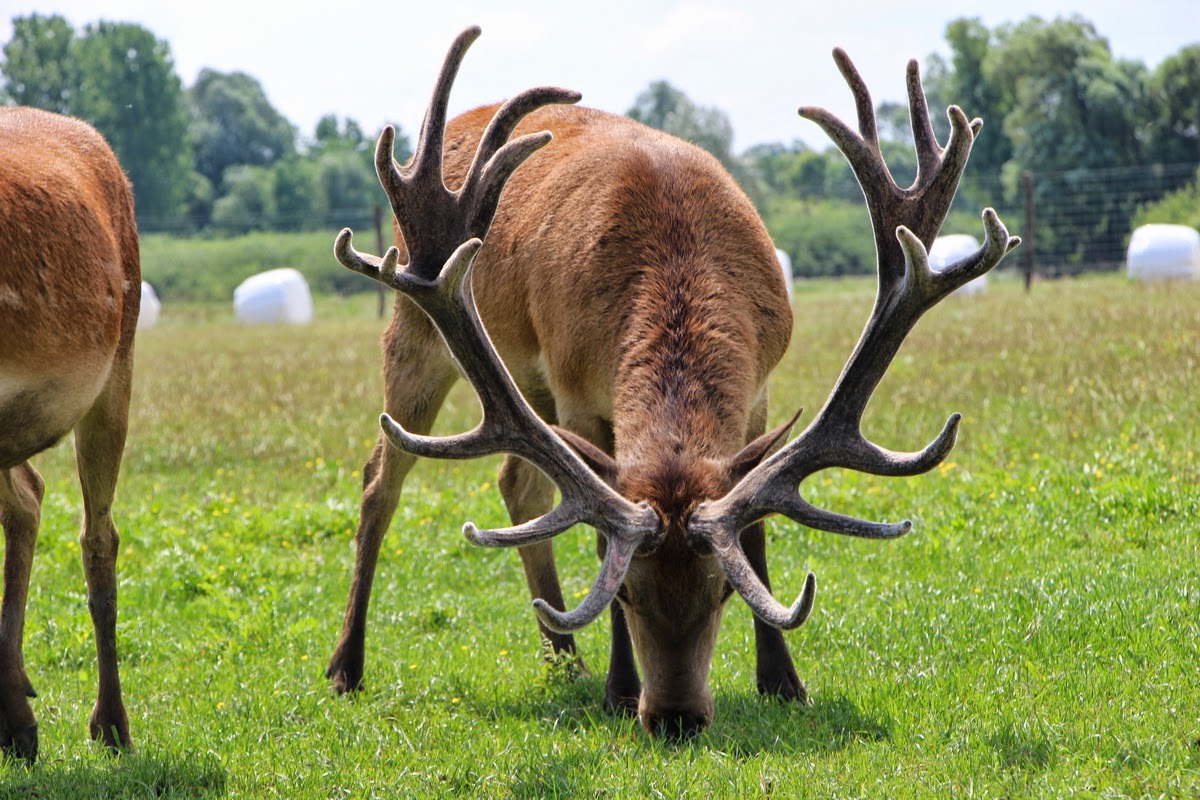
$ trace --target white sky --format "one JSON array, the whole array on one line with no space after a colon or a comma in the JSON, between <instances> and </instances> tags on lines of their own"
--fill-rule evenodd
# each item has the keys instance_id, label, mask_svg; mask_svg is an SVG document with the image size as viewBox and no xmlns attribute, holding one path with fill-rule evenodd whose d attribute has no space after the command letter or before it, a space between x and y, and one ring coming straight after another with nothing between
<instances>
[{"instance_id":1,"label":"white sky","mask_svg":"<svg viewBox=\"0 0 1200 800\"><path fill-rule=\"evenodd\" d=\"M295 0L204 0L200 2L144 0L5 0L0 43L11 38L11 18L31 13L62 14L78 29L99 19L138 22L169 43L180 78L189 86L203 67L246 72L259 80L273 105L310 138L317 120L327 112L356 119L369 136L389 121L414 136L443 54L457 31L479 23L484 33L467 54L452 96L451 113L504 98L530 86L552 84L582 91L584 104L623 114L651 80L666 79L700 105L716 106L731 116L737 151L758 143L801 139L821 149L826 143L818 128L795 115L800 105L821 105L853 120L853 104L829 53L842 45L862 72L876 100L904 101L904 66L908 58L949 53L943 36L948 21L975 16L990 28L1036 14L1046 19L1077 13L1094 23L1117 57L1141 61L1151 69L1186 45L1200 42L1200 3L1195 0L922 0L836 0L818 3L778 0L611 0L604 2L529 2L514 0L444 0L435 3Z\"/></svg>"}]
</instances>

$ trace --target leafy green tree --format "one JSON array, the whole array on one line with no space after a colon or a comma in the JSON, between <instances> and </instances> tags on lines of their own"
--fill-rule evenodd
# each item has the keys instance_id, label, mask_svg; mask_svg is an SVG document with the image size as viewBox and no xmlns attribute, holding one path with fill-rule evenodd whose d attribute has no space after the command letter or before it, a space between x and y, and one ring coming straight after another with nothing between
<instances>
[{"instance_id":1,"label":"leafy green tree","mask_svg":"<svg viewBox=\"0 0 1200 800\"><path fill-rule=\"evenodd\" d=\"M196 169L214 184L220 181L228 167L239 164L267 166L295 152L295 132L292 125L269 102L259 82L254 78L242 72L223 73L207 68L202 70L194 85L187 90L186 99L189 115L189 135L193 146Z\"/></svg>"},{"instance_id":2,"label":"leafy green tree","mask_svg":"<svg viewBox=\"0 0 1200 800\"><path fill-rule=\"evenodd\" d=\"M62 114L73 114L73 104L80 82L80 75L72 51L76 36L73 28L65 18L59 15L48 16L34 14L13 19L13 36L3 47L4 60L2 67L4 92L14 104L35 107Z\"/></svg>"},{"instance_id":3,"label":"leafy green tree","mask_svg":"<svg viewBox=\"0 0 1200 800\"><path fill-rule=\"evenodd\" d=\"M1047 170L1120 166L1139 162L1142 156L1133 112L1140 106L1144 68L1127 62L1113 61L1107 41L1100 37L1091 23L1077 16L1048 22L1034 16L1016 25L1002 27L997 34L999 46L989 52L984 67L987 82L1011 93L1011 103L1004 119L1004 130L1012 144L1014 160L1024 168Z\"/></svg>"},{"instance_id":4,"label":"leafy green tree","mask_svg":"<svg viewBox=\"0 0 1200 800\"><path fill-rule=\"evenodd\" d=\"M990 73L986 63L990 55L1000 44L989 29L978 19L958 19L948 24L945 35L952 54L949 64L936 70L925 83L932 107L943 109L951 104L958 105L972 119L978 117L985 122L984 132L973 144L969 171L963 178L969 184L976 175L989 183L998 176L1012 156L1012 143L1003 126L1014 102L1013 86L1002 82L1002 78ZM943 142L949 133L948 122L941 113L934 118Z\"/></svg>"},{"instance_id":5,"label":"leafy green tree","mask_svg":"<svg viewBox=\"0 0 1200 800\"><path fill-rule=\"evenodd\" d=\"M626 116L695 144L711 153L745 185L746 171L733 153L733 128L727 114L717 108L698 106L681 91L670 85L667 81L660 80L651 83L636 99L634 105L626 112Z\"/></svg>"},{"instance_id":6,"label":"leafy green tree","mask_svg":"<svg viewBox=\"0 0 1200 800\"><path fill-rule=\"evenodd\" d=\"M316 176L317 169L314 159L293 156L279 161L274 165L274 199L276 214L276 228L282 230L299 230L309 226L315 221L314 216L317 189Z\"/></svg>"},{"instance_id":7,"label":"leafy green tree","mask_svg":"<svg viewBox=\"0 0 1200 800\"><path fill-rule=\"evenodd\" d=\"M1152 120L1148 148L1152 161L1163 164L1175 164L1200 163L1200 44L1195 44L1184 48L1164 61L1154 72L1147 84L1147 112Z\"/></svg>"},{"instance_id":8,"label":"leafy green tree","mask_svg":"<svg viewBox=\"0 0 1200 800\"><path fill-rule=\"evenodd\" d=\"M213 204L211 227L218 232L225 234L242 234L256 230L266 230L272 226L275 210L273 173L269 168L247 165L234 165L227 169L222 182L223 194Z\"/></svg>"},{"instance_id":9,"label":"leafy green tree","mask_svg":"<svg viewBox=\"0 0 1200 800\"><path fill-rule=\"evenodd\" d=\"M217 198L216 189L209 180L198 172L193 170L189 177L189 188L185 198L183 215L189 231L200 231L207 227L211 219L214 204Z\"/></svg>"},{"instance_id":10,"label":"leafy green tree","mask_svg":"<svg viewBox=\"0 0 1200 800\"><path fill-rule=\"evenodd\" d=\"M1146 196L1089 191L1095 171L1146 163L1137 110L1144 107L1145 66L1113 59L1108 44L1090 22L1078 16L1047 21L1035 16L1014 25L1001 26L995 33L995 43L983 60L982 75L1008 107L1002 127L1013 148L1004 173L1013 194L1021 172L1034 173L1034 202L1040 213L1034 245L1040 262L1073 270L1110 261L1112 252L1121 252L1134 208Z\"/></svg>"},{"instance_id":11,"label":"leafy green tree","mask_svg":"<svg viewBox=\"0 0 1200 800\"><path fill-rule=\"evenodd\" d=\"M367 139L358 123L354 119L347 118L341 121L333 114L327 114L319 119L314 131L315 149L322 150L338 149L359 152L364 152L368 150L371 144Z\"/></svg>"},{"instance_id":12,"label":"leafy green tree","mask_svg":"<svg viewBox=\"0 0 1200 800\"><path fill-rule=\"evenodd\" d=\"M368 167L360 153L348 150L333 150L319 155L315 162L316 209L324 212L326 224L367 228L372 224L373 207L383 198L373 168Z\"/></svg>"},{"instance_id":13,"label":"leafy green tree","mask_svg":"<svg viewBox=\"0 0 1200 800\"><path fill-rule=\"evenodd\" d=\"M874 248L869 217L864 208L836 200L812 200L784 197L775 199L772 209L766 214L766 221L777 246L786 251L792 261L794 275L804 277L841 276L870 273L874 266Z\"/></svg>"},{"instance_id":14,"label":"leafy green tree","mask_svg":"<svg viewBox=\"0 0 1200 800\"><path fill-rule=\"evenodd\" d=\"M102 22L87 26L71 51L81 77L78 96L71 101L71 112L89 121L106 136L133 184L139 224L145 230L177 228L182 221L183 202L190 188L191 158L181 83L175 71L168 44L138 24Z\"/></svg>"}]
</instances>

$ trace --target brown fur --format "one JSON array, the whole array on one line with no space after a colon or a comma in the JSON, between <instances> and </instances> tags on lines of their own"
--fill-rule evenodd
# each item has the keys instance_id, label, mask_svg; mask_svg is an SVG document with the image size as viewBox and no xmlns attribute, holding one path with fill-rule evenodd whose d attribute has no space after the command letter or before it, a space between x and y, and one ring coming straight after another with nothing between
<instances>
[{"instance_id":1,"label":"brown fur","mask_svg":"<svg viewBox=\"0 0 1200 800\"><path fill-rule=\"evenodd\" d=\"M707 676L728 584L713 559L685 541L686 518L700 501L721 496L732 486L731 466L740 450L764 431L767 377L790 341L791 312L773 244L750 202L716 160L696 147L622 117L575 106L551 106L528 115L514 135L550 129L555 139L511 176L474 270L474 292L481 318L519 388L541 416L596 446L582 454L629 499L647 501L662 518L665 536L657 551L636 558L619 596L624 614L614 625L614 659L605 696L610 708L632 711L635 704L650 730L695 732L712 718ZM458 372L423 313L401 296L384 339L387 412L411 432L426 433L438 406ZM328 672L338 690L355 689L361 681L366 605L379 542L413 458L381 444L372 456L358 535L358 556L345 625ZM523 461L508 459L501 484L514 523L544 513L554 497L547 480ZM462 182L483 129L498 109L489 105L450 121L444 149L446 184L453 188ZM562 608L551 546L548 542L521 550L532 594ZM767 684L786 697L804 696L778 631L763 632ZM626 617L645 681L638 701L636 668L628 655L618 655ZM574 652L573 637L542 630L556 651Z\"/></svg>"},{"instance_id":2,"label":"brown fur","mask_svg":"<svg viewBox=\"0 0 1200 800\"><path fill-rule=\"evenodd\" d=\"M81 538L90 609L95 623L100 675L99 695L91 722L92 735L111 747L128 746L129 734L117 673L115 634L117 533L111 519L111 505L125 439L132 367L132 350L140 301L141 280L137 233L130 185L105 140L81 121L27 108L4 108L0 110L0 518L7 540L4 599L0 622L0 745L30 760L37 754L36 724L26 696L33 696L21 653L24 606L44 484L27 460L74 430L85 509Z\"/></svg>"}]
</instances>

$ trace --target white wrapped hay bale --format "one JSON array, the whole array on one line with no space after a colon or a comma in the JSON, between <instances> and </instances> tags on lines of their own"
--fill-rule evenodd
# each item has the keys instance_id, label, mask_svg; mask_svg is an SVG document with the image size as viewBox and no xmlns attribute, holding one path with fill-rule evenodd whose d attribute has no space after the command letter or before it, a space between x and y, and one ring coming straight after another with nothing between
<instances>
[{"instance_id":1,"label":"white wrapped hay bale","mask_svg":"<svg viewBox=\"0 0 1200 800\"><path fill-rule=\"evenodd\" d=\"M137 325L137 330L146 330L154 327L159 319L161 308L161 303L153 287L147 281L141 281L141 295L139 315Z\"/></svg>"},{"instance_id":2,"label":"white wrapped hay bale","mask_svg":"<svg viewBox=\"0 0 1200 800\"><path fill-rule=\"evenodd\" d=\"M936 238L928 253L931 270L940 271L960 260L973 254L980 249L980 243L974 236L966 234L948 234ZM987 286L987 274L974 279L956 290L955 294L972 295L984 292Z\"/></svg>"},{"instance_id":3,"label":"white wrapped hay bale","mask_svg":"<svg viewBox=\"0 0 1200 800\"><path fill-rule=\"evenodd\" d=\"M273 323L306 324L312 321L313 307L311 296L307 283L301 273L292 268L278 268L254 275L244 281L235 289L233 297L236 317L240 322L248 324L266 324Z\"/></svg>"},{"instance_id":4,"label":"white wrapped hay bale","mask_svg":"<svg viewBox=\"0 0 1200 800\"><path fill-rule=\"evenodd\" d=\"M1200 277L1200 232L1188 226L1172 224L1147 224L1137 228L1131 236L1127 252L1127 274L1129 278L1138 280L1193 279Z\"/></svg>"},{"instance_id":5,"label":"white wrapped hay bale","mask_svg":"<svg viewBox=\"0 0 1200 800\"><path fill-rule=\"evenodd\" d=\"M793 269L792 262L789 255L782 249L776 247L776 253L785 282L789 299L793 298Z\"/></svg>"}]
</instances>

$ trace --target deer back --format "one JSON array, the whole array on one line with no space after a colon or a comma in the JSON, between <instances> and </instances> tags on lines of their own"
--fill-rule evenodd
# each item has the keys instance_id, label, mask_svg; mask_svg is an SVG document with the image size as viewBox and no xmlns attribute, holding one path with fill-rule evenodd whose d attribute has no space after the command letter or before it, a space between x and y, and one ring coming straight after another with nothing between
<instances>
[{"instance_id":1,"label":"deer back","mask_svg":"<svg viewBox=\"0 0 1200 800\"><path fill-rule=\"evenodd\" d=\"M515 134L549 130L555 139L511 176L474 271L474 292L483 320L508 368L525 389L537 372L560 403L566 399L613 423L618 452L636 459L640 435L663 431L661 420L671 387L662 385L667 376L686 386L705 411L685 424L713 430L671 432L716 451L734 452L744 444L749 412L790 337L791 313L773 244L749 200L718 161L700 148L623 117L576 106L551 106L528 115ZM448 123L445 150L446 184L452 188L461 184L481 134L498 107L489 105L464 114Z\"/></svg>"}]
</instances>

